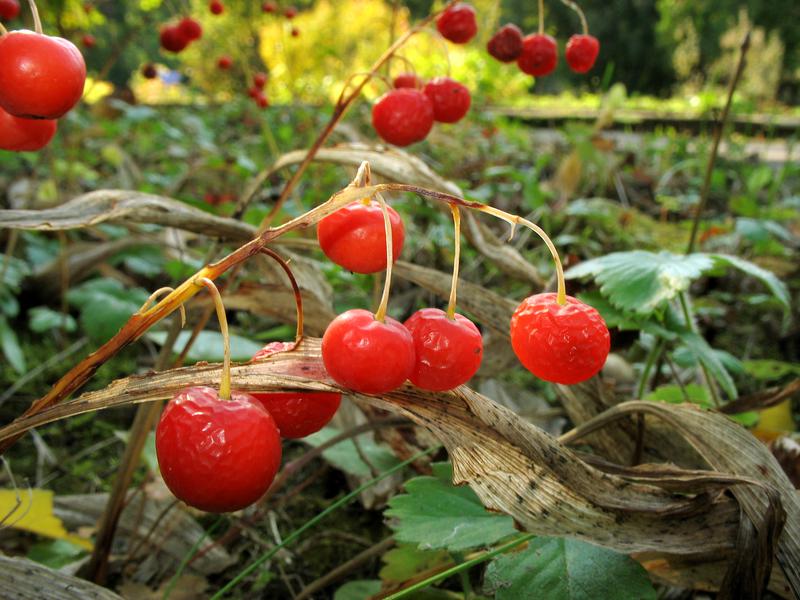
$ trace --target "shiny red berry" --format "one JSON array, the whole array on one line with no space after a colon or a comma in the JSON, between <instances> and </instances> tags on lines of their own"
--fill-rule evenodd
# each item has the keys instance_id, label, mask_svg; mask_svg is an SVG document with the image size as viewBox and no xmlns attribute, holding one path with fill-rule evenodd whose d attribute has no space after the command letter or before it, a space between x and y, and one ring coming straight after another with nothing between
<instances>
[{"instance_id":1,"label":"shiny red berry","mask_svg":"<svg viewBox=\"0 0 800 600\"><path fill-rule=\"evenodd\" d=\"M220 400L217 390L209 387L191 387L178 392L168 404L161 416L156 432L156 451L161 472L167 486L177 498L196 508L210 512L227 512L241 509L255 502L266 492L279 468L281 456L280 435L273 419L260 403L249 394L233 392L230 400Z\"/></svg>"},{"instance_id":2,"label":"shiny red berry","mask_svg":"<svg viewBox=\"0 0 800 600\"><path fill-rule=\"evenodd\" d=\"M17 17L20 11L20 5L18 0L0 0L0 20L9 20L13 19Z\"/></svg>"},{"instance_id":3,"label":"shiny red berry","mask_svg":"<svg viewBox=\"0 0 800 600\"><path fill-rule=\"evenodd\" d=\"M268 79L268 74L261 72L257 72L253 77L253 86L259 89L263 89L266 84Z\"/></svg>"},{"instance_id":4,"label":"shiny red berry","mask_svg":"<svg viewBox=\"0 0 800 600\"><path fill-rule=\"evenodd\" d=\"M230 69L233 64L233 60L229 55L224 55L218 58L217 63L218 68L222 70L226 70Z\"/></svg>"},{"instance_id":5,"label":"shiny red berry","mask_svg":"<svg viewBox=\"0 0 800 600\"><path fill-rule=\"evenodd\" d=\"M541 77L549 74L555 69L557 62L557 47L555 39L549 35L541 34L532 34L524 38L522 51L517 60L518 67L525 73L531 75Z\"/></svg>"},{"instance_id":6,"label":"shiny red berry","mask_svg":"<svg viewBox=\"0 0 800 600\"><path fill-rule=\"evenodd\" d=\"M536 376L547 381L563 384L574 384L585 380L598 373L605 363L610 347L610 337L606 324L596 309L568 295L566 305L558 305L556 293L543 293L526 298L516 309L511 320L511 341L514 352L525 367Z\"/></svg>"},{"instance_id":7,"label":"shiny red berry","mask_svg":"<svg viewBox=\"0 0 800 600\"><path fill-rule=\"evenodd\" d=\"M62 38L43 35L28 31L15 31L0 37L0 106L13 115L25 118L57 119L70 110L82 97L86 75L86 69L83 57L77 47L69 41Z\"/></svg>"},{"instance_id":8,"label":"shiny red berry","mask_svg":"<svg viewBox=\"0 0 800 600\"><path fill-rule=\"evenodd\" d=\"M57 121L53 120L19 118L12 115L0 108L0 150L17 151L38 151L47 145L56 133Z\"/></svg>"},{"instance_id":9,"label":"shiny red berry","mask_svg":"<svg viewBox=\"0 0 800 600\"><path fill-rule=\"evenodd\" d=\"M424 94L429 98L433 107L435 122L455 123L464 117L470 108L471 96L467 87L447 77L437 77L428 82L423 89Z\"/></svg>"},{"instance_id":10,"label":"shiny red berry","mask_svg":"<svg viewBox=\"0 0 800 600\"><path fill-rule=\"evenodd\" d=\"M437 19L437 29L444 38L452 42L459 44L464 44L471 40L477 33L477 26L475 9L471 5L464 3L457 3L443 12Z\"/></svg>"},{"instance_id":11,"label":"shiny red berry","mask_svg":"<svg viewBox=\"0 0 800 600\"><path fill-rule=\"evenodd\" d=\"M269 100L263 92L259 91L260 93L255 97L255 101L258 106L263 109L268 108L270 104Z\"/></svg>"},{"instance_id":12,"label":"shiny red berry","mask_svg":"<svg viewBox=\"0 0 800 600\"><path fill-rule=\"evenodd\" d=\"M414 385L427 390L440 391L452 389L467 382L477 371L481 363L483 348L481 333L472 321L457 313L454 319L448 318L445 311L435 308L426 308L416 311L404 324L413 337L416 359L415 368L409 378Z\"/></svg>"},{"instance_id":13,"label":"shiny red berry","mask_svg":"<svg viewBox=\"0 0 800 600\"><path fill-rule=\"evenodd\" d=\"M185 37L177 25L166 25L160 31L160 44L163 49L170 52L178 53L184 50L189 45L189 39Z\"/></svg>"},{"instance_id":14,"label":"shiny red berry","mask_svg":"<svg viewBox=\"0 0 800 600\"><path fill-rule=\"evenodd\" d=\"M386 269L386 239L383 213L379 202L372 200L367 204L356 200L322 219L317 225L317 234L319 245L327 257L333 262L350 271L364 274L380 272ZM395 210L387 206L392 235L392 250L393 262L396 261L402 251L405 233L402 219Z\"/></svg>"},{"instance_id":15,"label":"shiny red berry","mask_svg":"<svg viewBox=\"0 0 800 600\"><path fill-rule=\"evenodd\" d=\"M262 4L262 11L269 14L274 13L277 11L277 6L274 1L273 3L272 1L267 1Z\"/></svg>"},{"instance_id":16,"label":"shiny red berry","mask_svg":"<svg viewBox=\"0 0 800 600\"><path fill-rule=\"evenodd\" d=\"M269 393L255 393L251 394L261 403L274 419L281 436L285 438L296 439L302 438L317 432L330 422L339 407L341 400L341 394L337 392L271 392Z\"/></svg>"},{"instance_id":17,"label":"shiny red berry","mask_svg":"<svg viewBox=\"0 0 800 600\"><path fill-rule=\"evenodd\" d=\"M143 77L147 79L152 79L156 78L158 73L156 66L151 63L148 63L142 66L141 72Z\"/></svg>"},{"instance_id":18,"label":"shiny red berry","mask_svg":"<svg viewBox=\"0 0 800 600\"><path fill-rule=\"evenodd\" d=\"M377 133L384 141L399 146L406 146L423 140L429 134L434 122L434 116L433 107L428 97L419 90L407 88L401 88L388 91L376 101L372 109L372 124Z\"/></svg>"},{"instance_id":19,"label":"shiny red berry","mask_svg":"<svg viewBox=\"0 0 800 600\"><path fill-rule=\"evenodd\" d=\"M487 49L490 55L502 62L507 63L515 61L519 57L522 52L523 46L523 34L519 27L513 24L506 24L497 31L488 42Z\"/></svg>"},{"instance_id":20,"label":"shiny red berry","mask_svg":"<svg viewBox=\"0 0 800 600\"><path fill-rule=\"evenodd\" d=\"M401 323L389 317L383 322L378 321L371 312L361 309L353 309L341 314L330 323L322 339L322 358L327 372L336 382L345 387L365 394L379 394L391 391L403 384L413 371L415 364L414 343L410 333Z\"/></svg>"},{"instance_id":21,"label":"shiny red berry","mask_svg":"<svg viewBox=\"0 0 800 600\"><path fill-rule=\"evenodd\" d=\"M185 17L179 22L178 27L182 35L191 42L200 39L202 36L203 30L200 22L188 16Z\"/></svg>"},{"instance_id":22,"label":"shiny red berry","mask_svg":"<svg viewBox=\"0 0 800 600\"><path fill-rule=\"evenodd\" d=\"M393 88L408 88L421 89L424 84L421 78L419 78L416 74L407 72L398 75L393 79Z\"/></svg>"},{"instance_id":23,"label":"shiny red berry","mask_svg":"<svg viewBox=\"0 0 800 600\"><path fill-rule=\"evenodd\" d=\"M574 35L569 38L566 48L565 55L567 63L572 70L578 73L586 73L593 67L599 53L599 41L594 37L590 35Z\"/></svg>"},{"instance_id":24,"label":"shiny red berry","mask_svg":"<svg viewBox=\"0 0 800 600\"><path fill-rule=\"evenodd\" d=\"M209 9L211 13L215 15L219 15L224 12L225 8L222 2L218 0L212 0L209 4Z\"/></svg>"}]
</instances>

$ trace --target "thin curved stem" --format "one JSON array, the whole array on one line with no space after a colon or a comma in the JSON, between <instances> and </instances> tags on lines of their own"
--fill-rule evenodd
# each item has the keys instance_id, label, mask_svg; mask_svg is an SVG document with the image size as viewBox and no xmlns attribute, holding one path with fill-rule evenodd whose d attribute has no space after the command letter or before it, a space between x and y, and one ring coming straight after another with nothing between
<instances>
[{"instance_id":1,"label":"thin curved stem","mask_svg":"<svg viewBox=\"0 0 800 600\"><path fill-rule=\"evenodd\" d=\"M455 318L456 302L457 293L460 258L460 226L461 222L460 213L458 206L451 204L450 206L453 217L454 225L454 259L453 272L450 295L447 310L447 317L452 320Z\"/></svg>"},{"instance_id":2,"label":"thin curved stem","mask_svg":"<svg viewBox=\"0 0 800 600\"><path fill-rule=\"evenodd\" d=\"M381 205L384 222L386 245L386 258L387 262L383 292L380 303L375 315L375 319L381 322L384 322L387 310L391 284L393 261L394 261L393 252L393 247L392 230L387 205L382 195L377 192L376 196Z\"/></svg>"},{"instance_id":3,"label":"thin curved stem","mask_svg":"<svg viewBox=\"0 0 800 600\"><path fill-rule=\"evenodd\" d=\"M37 34L43 34L43 30L41 21L37 6L36 5L35 0L29 0L29 5L32 13L34 24L34 29Z\"/></svg>"},{"instance_id":4,"label":"thin curved stem","mask_svg":"<svg viewBox=\"0 0 800 600\"><path fill-rule=\"evenodd\" d=\"M196 285L205 286L213 298L216 310L224 345L224 353L222 373L220 385L219 397L224 400L230 400L231 396L231 357L230 340L227 321L224 304L220 294L216 286L212 280L206 277L203 277L196 281Z\"/></svg>"},{"instance_id":5,"label":"thin curved stem","mask_svg":"<svg viewBox=\"0 0 800 600\"><path fill-rule=\"evenodd\" d=\"M589 35L589 30L587 21L583 12L579 5L575 2L571 0L561 0L561 2L570 8L578 14L581 23L582 31L584 35Z\"/></svg>"},{"instance_id":6,"label":"thin curved stem","mask_svg":"<svg viewBox=\"0 0 800 600\"><path fill-rule=\"evenodd\" d=\"M296 331L295 342L298 343L302 340L304 332L304 323L302 298L299 286L293 273L287 262L283 258L268 247L263 247L261 252L277 261L286 274L290 281L294 293L296 305Z\"/></svg>"},{"instance_id":7,"label":"thin curved stem","mask_svg":"<svg viewBox=\"0 0 800 600\"><path fill-rule=\"evenodd\" d=\"M4 35L8 34L8 31L2 23L0 23L0 37L4 36Z\"/></svg>"},{"instance_id":8,"label":"thin curved stem","mask_svg":"<svg viewBox=\"0 0 800 600\"><path fill-rule=\"evenodd\" d=\"M159 297L166 293L171 293L175 291L172 287L166 286L158 289L151 294L139 309L137 312L141 313L149 309L151 304ZM186 325L186 312L185 307L182 303L179 307L181 318L181 329Z\"/></svg>"},{"instance_id":9,"label":"thin curved stem","mask_svg":"<svg viewBox=\"0 0 800 600\"><path fill-rule=\"evenodd\" d=\"M543 36L544 32L544 0L538 0L538 21L539 19L538 28L538 33Z\"/></svg>"}]
</instances>

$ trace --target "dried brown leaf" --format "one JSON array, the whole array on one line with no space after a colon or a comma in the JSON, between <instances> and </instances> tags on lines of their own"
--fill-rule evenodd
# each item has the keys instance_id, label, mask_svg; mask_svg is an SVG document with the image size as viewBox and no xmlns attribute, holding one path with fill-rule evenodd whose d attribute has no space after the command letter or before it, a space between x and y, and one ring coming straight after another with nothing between
<instances>
[{"instance_id":1,"label":"dried brown leaf","mask_svg":"<svg viewBox=\"0 0 800 600\"><path fill-rule=\"evenodd\" d=\"M13 558L0 555L0 597L18 600L63 600L71 598L85 600L124 600L111 591L79 578L73 577L29 560L20 558Z\"/></svg>"}]
</instances>

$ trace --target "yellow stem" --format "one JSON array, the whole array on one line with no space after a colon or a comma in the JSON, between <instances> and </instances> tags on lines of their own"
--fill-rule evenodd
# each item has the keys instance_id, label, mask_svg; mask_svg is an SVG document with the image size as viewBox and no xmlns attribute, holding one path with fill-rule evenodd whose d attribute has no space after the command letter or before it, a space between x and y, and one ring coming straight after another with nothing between
<instances>
[{"instance_id":1,"label":"yellow stem","mask_svg":"<svg viewBox=\"0 0 800 600\"><path fill-rule=\"evenodd\" d=\"M230 340L227 321L224 304L217 288L213 281L206 277L198 279L194 283L200 287L205 286L213 298L223 340L224 348L224 353L222 373L219 394L220 399L225 400L230 400L231 396L231 359Z\"/></svg>"},{"instance_id":2,"label":"yellow stem","mask_svg":"<svg viewBox=\"0 0 800 600\"><path fill-rule=\"evenodd\" d=\"M2 23L0 23L0 37L4 36L4 35L8 34L8 30L6 29Z\"/></svg>"},{"instance_id":3,"label":"yellow stem","mask_svg":"<svg viewBox=\"0 0 800 600\"><path fill-rule=\"evenodd\" d=\"M377 321L384 322L387 310L391 283L393 261L392 232L388 209L385 200L381 194L377 192L376 196L381 205L383 215L386 241L386 253L387 263L385 279L382 297L377 311L375 315Z\"/></svg>"},{"instance_id":4,"label":"yellow stem","mask_svg":"<svg viewBox=\"0 0 800 600\"><path fill-rule=\"evenodd\" d=\"M137 312L140 313L149 309L151 304L159 297L166 293L171 293L175 291L172 287L165 286L154 291L143 304ZM186 325L186 312L185 307L182 303L179 307L181 318L181 329Z\"/></svg>"},{"instance_id":5,"label":"yellow stem","mask_svg":"<svg viewBox=\"0 0 800 600\"><path fill-rule=\"evenodd\" d=\"M37 34L43 34L43 31L40 16L36 5L35 0L29 0L29 5L33 16L34 24L34 29Z\"/></svg>"},{"instance_id":6,"label":"yellow stem","mask_svg":"<svg viewBox=\"0 0 800 600\"><path fill-rule=\"evenodd\" d=\"M539 34L542 35L544 34L544 0L539 0L538 4L539 26Z\"/></svg>"},{"instance_id":7,"label":"yellow stem","mask_svg":"<svg viewBox=\"0 0 800 600\"><path fill-rule=\"evenodd\" d=\"M450 295L447 310L447 317L452 320L455 318L456 302L458 279L460 260L460 226L461 220L460 215L460 211L457 205L451 203L450 208L453 216L454 226L454 259L453 272Z\"/></svg>"}]
</instances>

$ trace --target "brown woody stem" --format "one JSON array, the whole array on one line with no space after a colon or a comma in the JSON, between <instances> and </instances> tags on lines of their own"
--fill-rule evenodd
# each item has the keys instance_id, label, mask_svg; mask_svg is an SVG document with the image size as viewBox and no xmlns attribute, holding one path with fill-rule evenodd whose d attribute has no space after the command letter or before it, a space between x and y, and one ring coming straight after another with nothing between
<instances>
[{"instance_id":1,"label":"brown woody stem","mask_svg":"<svg viewBox=\"0 0 800 600\"><path fill-rule=\"evenodd\" d=\"M261 248L262 253L274 259L283 269L290 281L294 293L296 305L296 331L295 342L298 343L302 340L304 331L303 309L302 298L299 286L287 261L268 247Z\"/></svg>"}]
</instances>

